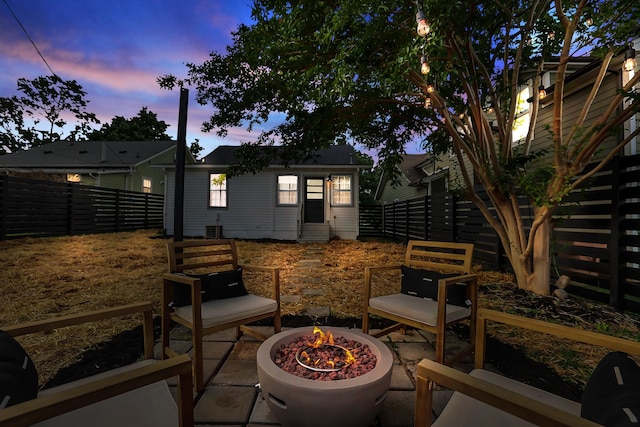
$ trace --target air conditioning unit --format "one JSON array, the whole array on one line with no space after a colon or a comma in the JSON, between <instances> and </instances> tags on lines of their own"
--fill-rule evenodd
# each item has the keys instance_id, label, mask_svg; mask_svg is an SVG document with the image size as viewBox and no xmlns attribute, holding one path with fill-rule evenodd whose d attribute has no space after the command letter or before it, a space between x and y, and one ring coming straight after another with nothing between
<instances>
[{"instance_id":1,"label":"air conditioning unit","mask_svg":"<svg viewBox=\"0 0 640 427\"><path fill-rule=\"evenodd\" d=\"M220 225L215 225L211 226L205 226L205 234L207 239L222 239L223 237L223 227Z\"/></svg>"}]
</instances>

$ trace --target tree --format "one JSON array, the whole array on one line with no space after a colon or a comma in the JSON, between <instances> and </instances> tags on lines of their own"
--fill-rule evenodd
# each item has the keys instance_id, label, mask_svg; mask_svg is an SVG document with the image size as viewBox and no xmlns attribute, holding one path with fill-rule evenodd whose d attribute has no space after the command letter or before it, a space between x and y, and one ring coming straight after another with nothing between
<instances>
[{"instance_id":1,"label":"tree","mask_svg":"<svg viewBox=\"0 0 640 427\"><path fill-rule=\"evenodd\" d=\"M165 122L158 119L156 114L144 107L143 106L136 116L126 120L123 116L115 116L110 123L103 124L101 128L92 132L88 136L88 140L101 141L164 141L172 139L165 133L169 125Z\"/></svg>"},{"instance_id":2,"label":"tree","mask_svg":"<svg viewBox=\"0 0 640 427\"><path fill-rule=\"evenodd\" d=\"M241 24L225 54L213 52L203 64L187 64L188 77L182 79L169 75L159 78L161 87L196 86L198 103L212 105L214 114L202 127L224 136L229 127L247 125L249 129L266 121L272 112L283 112L286 120L259 135L258 144L280 142L291 160L334 140L346 138L376 151L386 174L393 177L405 144L421 137L424 148L437 154L452 151L458 159L464 194L475 203L498 234L520 287L547 294L550 282L549 241L552 215L569 192L583 184L593 172L582 173L606 138L638 110L639 97L631 91L640 76L635 75L611 101L606 113L593 123L584 120L612 62L633 38L640 18L639 6L635 0L590 1L543 1L512 0L475 2L427 0L394 0L378 4L361 0L327 1L254 0L251 26ZM553 83L553 119L549 127L549 150L533 151L532 136L540 97L534 93L531 106L531 122L522 149L513 149L512 132L518 124L518 87L530 78L537 89L544 63L554 57L558 64ZM577 122L564 134L563 105L569 58L580 53L598 55L600 71ZM242 170L264 167L266 160L254 157L251 143L247 144ZM526 196L535 210L531 226L526 226L519 210L519 199ZM416 12L428 16L431 31L424 36L415 34ZM619 152L635 131L603 156L603 163ZM490 199L488 204L473 191L476 180L484 187ZM489 107L496 111L491 123L485 113ZM427 75L418 74L422 62Z\"/></svg>"},{"instance_id":3,"label":"tree","mask_svg":"<svg viewBox=\"0 0 640 427\"><path fill-rule=\"evenodd\" d=\"M18 91L23 92L22 96L0 97L0 122L1 142L0 153L9 153L19 150L23 150L60 140L72 140L77 141L84 140L86 135L91 129L91 124L100 124L94 113L87 112L86 108L89 101L85 99L86 94L75 80L64 81L57 74L52 76L41 76L31 80L23 78L18 79L17 84ZM69 132L64 129L68 123L64 116L66 112L72 114L76 121Z\"/></svg>"}]
</instances>

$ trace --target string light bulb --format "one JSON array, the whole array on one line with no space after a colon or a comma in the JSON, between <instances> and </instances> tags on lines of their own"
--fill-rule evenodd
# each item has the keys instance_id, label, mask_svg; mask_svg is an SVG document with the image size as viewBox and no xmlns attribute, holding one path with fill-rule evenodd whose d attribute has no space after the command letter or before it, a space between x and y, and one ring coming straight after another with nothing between
<instances>
[{"instance_id":1,"label":"string light bulb","mask_svg":"<svg viewBox=\"0 0 640 427\"><path fill-rule=\"evenodd\" d=\"M592 16L588 15L586 16L585 22L587 26L592 26L594 22Z\"/></svg>"},{"instance_id":2,"label":"string light bulb","mask_svg":"<svg viewBox=\"0 0 640 427\"><path fill-rule=\"evenodd\" d=\"M539 87L538 92L540 100L541 99L545 98L547 94L545 88L543 84L542 83Z\"/></svg>"},{"instance_id":3,"label":"string light bulb","mask_svg":"<svg viewBox=\"0 0 640 427\"><path fill-rule=\"evenodd\" d=\"M417 32L419 36L425 37L430 31L430 25L428 21L426 20L426 16L422 10L419 10L416 15L417 28Z\"/></svg>"},{"instance_id":4,"label":"string light bulb","mask_svg":"<svg viewBox=\"0 0 640 427\"><path fill-rule=\"evenodd\" d=\"M421 73L425 75L429 73L430 71L430 67L427 61L426 56L422 55L424 56L421 56Z\"/></svg>"},{"instance_id":5,"label":"string light bulb","mask_svg":"<svg viewBox=\"0 0 640 427\"><path fill-rule=\"evenodd\" d=\"M551 30L552 31L549 31L548 35L548 39L551 41L555 40L555 31Z\"/></svg>"},{"instance_id":6,"label":"string light bulb","mask_svg":"<svg viewBox=\"0 0 640 427\"><path fill-rule=\"evenodd\" d=\"M429 109L431 106L431 99L428 95L425 100L425 104L424 105L426 109Z\"/></svg>"},{"instance_id":7,"label":"string light bulb","mask_svg":"<svg viewBox=\"0 0 640 427\"><path fill-rule=\"evenodd\" d=\"M493 114L495 111L493 107L488 107L487 111L486 109L487 114Z\"/></svg>"},{"instance_id":8,"label":"string light bulb","mask_svg":"<svg viewBox=\"0 0 640 427\"><path fill-rule=\"evenodd\" d=\"M433 84L428 84L426 88L427 93L431 94L432 93L435 91L435 88Z\"/></svg>"},{"instance_id":9,"label":"string light bulb","mask_svg":"<svg viewBox=\"0 0 640 427\"><path fill-rule=\"evenodd\" d=\"M630 48L626 50L625 55L625 59L623 65L623 69L628 72L630 72L634 70L636 66L636 58L635 60L636 53L635 49L631 48Z\"/></svg>"}]
</instances>

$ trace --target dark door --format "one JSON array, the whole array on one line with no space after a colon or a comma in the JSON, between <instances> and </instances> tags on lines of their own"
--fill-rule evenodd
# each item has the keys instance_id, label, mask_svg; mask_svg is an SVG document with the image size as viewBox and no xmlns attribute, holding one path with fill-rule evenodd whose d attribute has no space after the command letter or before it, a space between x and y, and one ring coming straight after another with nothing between
<instances>
[{"instance_id":1,"label":"dark door","mask_svg":"<svg viewBox=\"0 0 640 427\"><path fill-rule=\"evenodd\" d=\"M324 223L324 178L305 178L304 223Z\"/></svg>"}]
</instances>

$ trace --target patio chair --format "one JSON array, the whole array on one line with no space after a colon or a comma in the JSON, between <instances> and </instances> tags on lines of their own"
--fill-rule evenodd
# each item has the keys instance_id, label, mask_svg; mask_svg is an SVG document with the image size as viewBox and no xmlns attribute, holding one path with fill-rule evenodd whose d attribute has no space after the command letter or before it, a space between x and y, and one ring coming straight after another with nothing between
<instances>
[{"instance_id":1,"label":"patio chair","mask_svg":"<svg viewBox=\"0 0 640 427\"><path fill-rule=\"evenodd\" d=\"M83 426L100 427L115 426L182 427L193 426L193 406L191 361L187 355L160 361L153 360L153 345L152 303L144 302L16 325L5 326L1 328L9 337L9 341L5 338L2 343L12 348L5 348L2 355L5 379L12 378L4 384L17 384L21 388L33 382L35 397L23 398L26 394L14 389L4 390L7 396L0 396L0 401L9 405L0 410L0 426L37 426L42 427ZM59 328L142 313L144 330L144 359L134 363L37 392L37 373L31 361L14 337L41 332L46 332ZM34 381L25 381L25 375L10 368L11 355L22 354L24 361L21 365L25 371L29 366ZM178 376L177 404L165 380Z\"/></svg>"},{"instance_id":2,"label":"patio chair","mask_svg":"<svg viewBox=\"0 0 640 427\"><path fill-rule=\"evenodd\" d=\"M473 251L473 244L444 242L410 240L407 246L404 265L366 266L364 276L363 311L362 331L369 333L369 316L373 315L393 320L397 323L374 334L377 338L400 328L408 326L434 333L436 342L435 359L437 363L445 363L445 336L447 328L454 323L469 320L471 337L474 333L478 294L477 275L470 274ZM374 295L372 291L372 276L376 273L391 270L400 270L403 276L399 284L400 292L389 295ZM446 362L453 363L473 350L473 342L469 346L463 349Z\"/></svg>"},{"instance_id":3,"label":"patio chair","mask_svg":"<svg viewBox=\"0 0 640 427\"><path fill-rule=\"evenodd\" d=\"M274 333L281 332L279 268L238 264L235 240L223 239L221 240L197 240L167 243L169 266L169 273L164 274L162 300L162 339L163 357L173 356L177 354L170 346L170 331L171 320L191 330L193 346L194 387L198 392L204 388L203 355L203 336L216 332L236 327L238 335L246 333L264 341L267 337L255 329L246 325L259 320L273 318ZM268 273L271 277L271 296L267 297L249 293L245 288L242 273L244 269Z\"/></svg>"},{"instance_id":4,"label":"patio chair","mask_svg":"<svg viewBox=\"0 0 640 427\"><path fill-rule=\"evenodd\" d=\"M479 309L476 334L475 369L468 374L426 359L419 362L416 379L415 427L451 427L483 425L516 427L538 425L545 426L588 427L604 425L636 425L629 420L640 418L640 402L637 397L640 386L640 368L625 353L640 356L640 342L605 335L598 333L485 309ZM599 364L585 387L581 403L572 401L484 369L486 332L488 321L547 334L613 350ZM433 392L436 384L454 391L438 418L433 422Z\"/></svg>"}]
</instances>

